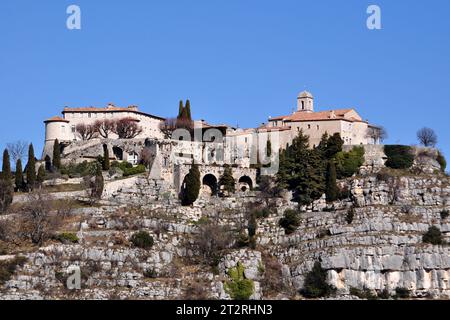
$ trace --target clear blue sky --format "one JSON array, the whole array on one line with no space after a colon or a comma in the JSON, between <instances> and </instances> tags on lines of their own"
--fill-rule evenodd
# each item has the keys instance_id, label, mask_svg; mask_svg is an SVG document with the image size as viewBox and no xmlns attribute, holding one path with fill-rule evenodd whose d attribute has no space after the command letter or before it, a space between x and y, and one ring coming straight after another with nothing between
<instances>
[{"instance_id":1,"label":"clear blue sky","mask_svg":"<svg viewBox=\"0 0 450 320\"><path fill-rule=\"evenodd\" d=\"M0 149L8 143L19 139L34 142L37 155L41 153L44 137L43 119L59 114L64 106L105 106L109 101L119 105L138 105L143 111L163 116L176 115L179 99L191 99L194 118L254 128L270 116L288 114L295 105L296 94L306 88L316 96L316 109L356 107L362 116L374 123L384 125L389 133L389 143L416 144L416 131L423 126L433 127L439 135L439 147L450 156L450 0L416 1L317 0L313 1L220 0L163 1L49 0L45 1L1 0L0 8ZM66 28L66 7L71 4L80 5L82 12L82 31L71 31ZM369 4L378 4L382 11L382 31L371 31L366 28L366 9Z\"/></svg>"}]
</instances>

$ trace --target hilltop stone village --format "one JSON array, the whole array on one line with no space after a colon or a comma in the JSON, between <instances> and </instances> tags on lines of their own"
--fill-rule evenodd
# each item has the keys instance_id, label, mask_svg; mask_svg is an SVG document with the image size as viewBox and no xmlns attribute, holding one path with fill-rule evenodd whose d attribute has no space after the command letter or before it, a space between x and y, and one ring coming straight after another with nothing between
<instances>
[{"instance_id":1,"label":"hilltop stone village","mask_svg":"<svg viewBox=\"0 0 450 320\"><path fill-rule=\"evenodd\" d=\"M104 108L91 107L73 108L66 107L62 112L63 117L57 116L45 120L45 145L42 158L52 158L55 140L60 144L62 155L65 162L78 162L95 160L107 148L111 161L126 161L135 166L141 162L143 150L147 150L152 156L152 177L166 182L178 191L193 161L201 165L201 176L203 184L215 189L224 165L233 166L235 179L239 182L238 189L251 190L256 184L256 170L253 166L258 163L269 164L277 160L275 156L279 149L283 149L290 145L300 131L308 136L310 146L315 147L319 144L324 134L332 135L338 133L346 146L359 145L378 145L380 141L379 128L362 119L355 109L341 109L315 112L314 107L314 96L305 90L298 95L296 109L291 115L269 118L268 122L256 128L246 129L235 128L227 125L212 125L203 120L192 121L192 131L169 126L175 121L139 111L137 106L119 107L110 104ZM133 122L135 132L128 136L121 136L111 131L114 121L125 120ZM271 151L267 150L267 140L270 140ZM274 166L271 174L276 173L278 167ZM169 136L166 131L171 131ZM266 155L275 154L271 157Z\"/></svg>"},{"instance_id":2,"label":"hilltop stone village","mask_svg":"<svg viewBox=\"0 0 450 320\"><path fill-rule=\"evenodd\" d=\"M142 299L188 299L193 300L216 299L254 300L277 299L450 299L450 183L443 154L436 148L437 138L433 130L424 127L417 133L421 146L382 145L386 131L361 117L355 109L316 110L312 94L305 91L298 95L295 111L288 115L271 117L259 127L244 129L192 119L190 101L180 103L177 117L165 118L144 112L137 107L65 107L61 115L45 120L45 147L38 160L31 144L28 150L28 161L23 168L15 145L4 151L0 187L0 299Z\"/></svg>"}]
</instances>

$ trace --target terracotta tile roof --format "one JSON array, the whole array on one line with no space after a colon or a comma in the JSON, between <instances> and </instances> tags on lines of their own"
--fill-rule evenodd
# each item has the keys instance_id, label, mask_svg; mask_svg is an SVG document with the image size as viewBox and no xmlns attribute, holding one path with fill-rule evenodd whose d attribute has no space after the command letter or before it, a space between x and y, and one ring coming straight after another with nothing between
<instances>
[{"instance_id":1,"label":"terracotta tile roof","mask_svg":"<svg viewBox=\"0 0 450 320\"><path fill-rule=\"evenodd\" d=\"M58 116L54 116L54 117L48 119L44 121L45 123L52 122L68 122L66 123L71 122Z\"/></svg>"},{"instance_id":2,"label":"terracotta tile roof","mask_svg":"<svg viewBox=\"0 0 450 320\"><path fill-rule=\"evenodd\" d=\"M346 114L353 110L351 109L341 109L337 110L333 110L317 112L310 112L312 113L304 112L296 112L294 113L290 116L284 119L286 121L316 121L321 120L340 119L344 119ZM350 121L350 118L346 118L349 119Z\"/></svg>"},{"instance_id":3,"label":"terracotta tile roof","mask_svg":"<svg viewBox=\"0 0 450 320\"><path fill-rule=\"evenodd\" d=\"M136 109L132 110L134 109L123 107L118 107L110 105L104 108L96 107L86 107L72 108L66 107L64 108L64 112L107 112L126 111L137 111Z\"/></svg>"},{"instance_id":4,"label":"terracotta tile roof","mask_svg":"<svg viewBox=\"0 0 450 320\"><path fill-rule=\"evenodd\" d=\"M89 112L94 112L92 113L101 112L131 112L136 114L140 114L146 116L154 118L161 120L165 120L165 118L139 111L137 106L121 107L117 107L111 104L106 107L103 108L99 107L81 107L75 108L65 107L62 112L63 114L68 113Z\"/></svg>"},{"instance_id":5,"label":"terracotta tile roof","mask_svg":"<svg viewBox=\"0 0 450 320\"><path fill-rule=\"evenodd\" d=\"M273 117L269 119L269 121L284 120L282 119L286 118L290 116L280 116L276 117Z\"/></svg>"},{"instance_id":6,"label":"terracotta tile roof","mask_svg":"<svg viewBox=\"0 0 450 320\"><path fill-rule=\"evenodd\" d=\"M259 126L258 131L286 131L291 129L291 126L269 126L271 127L266 126L264 127L260 127Z\"/></svg>"}]
</instances>

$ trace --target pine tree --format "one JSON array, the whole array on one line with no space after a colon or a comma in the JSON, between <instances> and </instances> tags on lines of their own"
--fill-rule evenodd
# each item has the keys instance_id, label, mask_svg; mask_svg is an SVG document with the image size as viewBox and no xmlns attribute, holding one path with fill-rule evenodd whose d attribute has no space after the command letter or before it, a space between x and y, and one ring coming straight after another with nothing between
<instances>
[{"instance_id":1,"label":"pine tree","mask_svg":"<svg viewBox=\"0 0 450 320\"><path fill-rule=\"evenodd\" d=\"M234 193L235 191L235 180L232 175L232 171L230 166L229 165L225 165L224 172L222 176L220 177L219 182L219 186L224 188L222 189L228 193Z\"/></svg>"},{"instance_id":2,"label":"pine tree","mask_svg":"<svg viewBox=\"0 0 450 320\"><path fill-rule=\"evenodd\" d=\"M109 150L107 146L105 144L104 148L103 163L103 170L108 171L110 170L110 163Z\"/></svg>"},{"instance_id":3,"label":"pine tree","mask_svg":"<svg viewBox=\"0 0 450 320\"><path fill-rule=\"evenodd\" d=\"M16 190L19 191L24 191L25 187L25 185L23 173L22 163L21 159L18 159L16 165L15 178L15 182Z\"/></svg>"},{"instance_id":4,"label":"pine tree","mask_svg":"<svg viewBox=\"0 0 450 320\"><path fill-rule=\"evenodd\" d=\"M326 159L332 159L337 153L342 151L343 141L339 133L335 133L330 137L329 138L327 142L327 146L324 155Z\"/></svg>"},{"instance_id":5,"label":"pine tree","mask_svg":"<svg viewBox=\"0 0 450 320\"><path fill-rule=\"evenodd\" d=\"M58 140L57 138L54 142L53 151L53 167L58 170L60 170L61 166L61 162L60 145Z\"/></svg>"},{"instance_id":6,"label":"pine tree","mask_svg":"<svg viewBox=\"0 0 450 320\"><path fill-rule=\"evenodd\" d=\"M336 183L336 169L334 161L329 161L328 163L326 179L326 198L327 202L332 202L337 200L338 199L339 191L338 187Z\"/></svg>"},{"instance_id":7,"label":"pine tree","mask_svg":"<svg viewBox=\"0 0 450 320\"><path fill-rule=\"evenodd\" d=\"M309 137L303 134L303 131L300 131L297 137L293 140L291 145L280 155L280 167L277 175L280 187L294 191L294 200L301 205L307 205L320 198L325 190L325 183L323 159L318 149L309 149Z\"/></svg>"},{"instance_id":8,"label":"pine tree","mask_svg":"<svg viewBox=\"0 0 450 320\"><path fill-rule=\"evenodd\" d=\"M2 169L1 178L6 181L10 181L12 178L11 168L10 159L9 153L7 149L5 149L3 155L3 160Z\"/></svg>"},{"instance_id":9,"label":"pine tree","mask_svg":"<svg viewBox=\"0 0 450 320\"><path fill-rule=\"evenodd\" d=\"M35 166L36 168L36 161L34 153L34 149L32 144L30 144L28 154L28 161L27 165L26 172L27 185L28 189L32 190L36 181L36 171Z\"/></svg>"},{"instance_id":10,"label":"pine tree","mask_svg":"<svg viewBox=\"0 0 450 320\"><path fill-rule=\"evenodd\" d=\"M44 165L41 165L38 170L36 181L38 186L42 186L42 185L45 180L46 173Z\"/></svg>"},{"instance_id":11,"label":"pine tree","mask_svg":"<svg viewBox=\"0 0 450 320\"><path fill-rule=\"evenodd\" d=\"M200 180L200 173L198 167L199 166L193 163L188 173L185 177L181 194L181 201L183 206L188 206L193 204L197 200L200 190L201 185Z\"/></svg>"},{"instance_id":12,"label":"pine tree","mask_svg":"<svg viewBox=\"0 0 450 320\"><path fill-rule=\"evenodd\" d=\"M186 119L191 120L192 120L191 111L190 102L189 98L186 102L186 107L185 105L186 113Z\"/></svg>"}]
</instances>

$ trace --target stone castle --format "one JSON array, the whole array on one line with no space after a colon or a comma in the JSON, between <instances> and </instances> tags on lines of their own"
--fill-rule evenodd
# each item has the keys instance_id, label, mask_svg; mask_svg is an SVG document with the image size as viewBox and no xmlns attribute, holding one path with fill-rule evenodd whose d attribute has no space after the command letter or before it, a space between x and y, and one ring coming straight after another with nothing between
<instances>
[{"instance_id":1,"label":"stone castle","mask_svg":"<svg viewBox=\"0 0 450 320\"><path fill-rule=\"evenodd\" d=\"M152 172L154 178L166 181L174 188L179 190L184 176L188 171L193 159L201 165L202 180L214 190L225 163L233 166L236 178L242 190L251 189L256 184L256 170L250 165L258 163L271 164L269 174L275 173L278 168L273 156L267 158L267 139L271 142L272 150L278 150L291 144L301 130L310 137L310 147L316 147L324 133L331 135L337 133L341 135L345 145L368 145L381 143L374 132L379 129L363 119L354 109L343 109L315 112L314 107L314 99L311 93L304 91L297 96L297 110L290 115L270 118L268 122L256 128L242 129L224 125L212 125L203 120L194 121L194 138L181 136L167 138L160 127L167 119L140 111L137 106L117 107L111 104L104 108L91 107L75 108L65 108L62 112L63 117L56 116L45 121L45 145L42 158L51 157L54 143L57 139L61 146L64 161L80 162L86 160L92 160L103 153L103 148L108 148L111 160L127 161L135 165L140 161L143 148L149 148L153 158ZM107 138L93 135L88 140L81 136L77 129L78 125L93 126L98 122L119 120L124 118L131 119L137 123L142 131L131 139L119 139L116 133L111 133Z\"/></svg>"}]
</instances>

